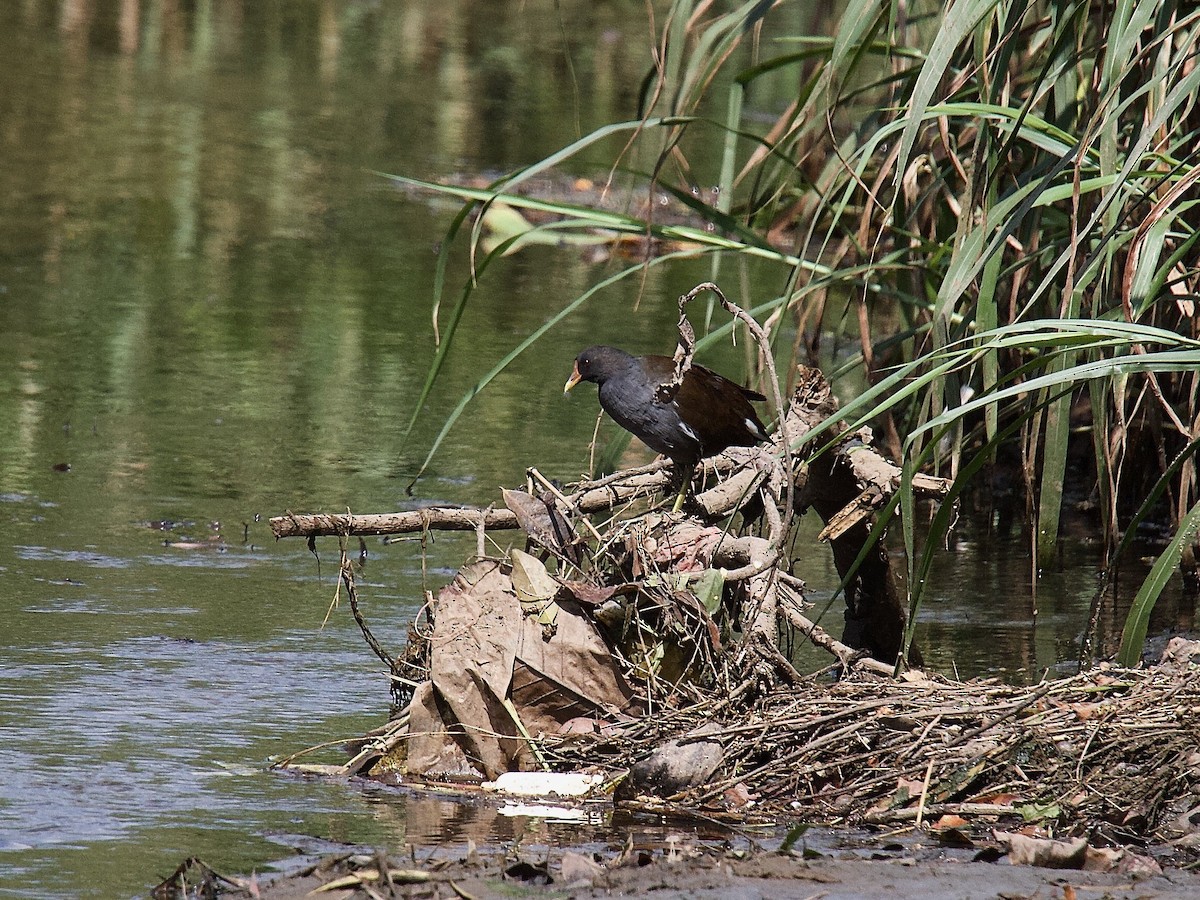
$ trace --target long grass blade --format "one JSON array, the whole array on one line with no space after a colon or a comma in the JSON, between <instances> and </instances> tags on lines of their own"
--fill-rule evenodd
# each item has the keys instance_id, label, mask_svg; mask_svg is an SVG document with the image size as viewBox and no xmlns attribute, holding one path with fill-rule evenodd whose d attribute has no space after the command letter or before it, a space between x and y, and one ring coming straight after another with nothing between
<instances>
[{"instance_id":1,"label":"long grass blade","mask_svg":"<svg viewBox=\"0 0 1200 900\"><path fill-rule=\"evenodd\" d=\"M1150 614L1173 574L1177 571L1185 547L1195 542L1200 532L1200 502L1197 502L1182 520L1173 538L1155 562L1135 598L1125 623L1117 659L1122 666L1135 667L1139 664L1147 632Z\"/></svg>"}]
</instances>

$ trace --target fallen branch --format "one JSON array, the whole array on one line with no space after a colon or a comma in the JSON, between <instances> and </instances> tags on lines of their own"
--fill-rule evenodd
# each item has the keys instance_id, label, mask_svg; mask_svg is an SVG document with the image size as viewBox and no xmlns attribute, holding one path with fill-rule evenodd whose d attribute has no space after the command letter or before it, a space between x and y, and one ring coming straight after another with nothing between
<instances>
[{"instance_id":1,"label":"fallen branch","mask_svg":"<svg viewBox=\"0 0 1200 900\"><path fill-rule=\"evenodd\" d=\"M517 516L508 508L495 508L431 506L409 511L385 514L288 514L270 519L269 524L276 538L298 537L396 535L436 530L459 531L476 531L481 527L492 530L508 530L520 527ZM606 511L641 498L658 494L669 484L669 469L660 468L656 471L634 473L626 477L613 476L595 483L581 482L575 492L564 497L570 510L585 514ZM705 470L720 473L729 471L738 463L733 457L708 461L713 464ZM726 512L713 502L714 515Z\"/></svg>"},{"instance_id":2,"label":"fallen branch","mask_svg":"<svg viewBox=\"0 0 1200 900\"><path fill-rule=\"evenodd\" d=\"M844 669L848 671L853 667L891 678L895 667L864 655L863 651L852 648L835 639L825 630L802 614L794 602L789 599L780 604L780 613L789 624L815 645L829 652L837 658Z\"/></svg>"},{"instance_id":3,"label":"fallen branch","mask_svg":"<svg viewBox=\"0 0 1200 900\"><path fill-rule=\"evenodd\" d=\"M508 509L482 509L470 507L430 507L401 513L360 515L348 514L288 514L270 519L270 526L276 538L298 537L394 535L432 530L475 531L481 523L488 529L515 529L518 525L516 516Z\"/></svg>"}]
</instances>

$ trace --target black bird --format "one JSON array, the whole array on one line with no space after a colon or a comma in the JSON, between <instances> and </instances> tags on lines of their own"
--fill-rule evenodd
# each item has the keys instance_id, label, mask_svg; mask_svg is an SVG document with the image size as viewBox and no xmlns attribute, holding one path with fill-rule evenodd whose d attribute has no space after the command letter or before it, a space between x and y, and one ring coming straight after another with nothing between
<instances>
[{"instance_id":1,"label":"black bird","mask_svg":"<svg viewBox=\"0 0 1200 900\"><path fill-rule=\"evenodd\" d=\"M691 365L674 397L662 401L656 396L659 385L673 381L676 366L673 358L657 355L637 357L610 346L592 346L579 354L563 392L568 392L581 381L596 382L601 406L615 421L655 451L670 458L684 479L678 509L692 470L700 459L718 454L731 446L752 446L769 438L750 401L765 401L764 395L742 387L703 366Z\"/></svg>"}]
</instances>

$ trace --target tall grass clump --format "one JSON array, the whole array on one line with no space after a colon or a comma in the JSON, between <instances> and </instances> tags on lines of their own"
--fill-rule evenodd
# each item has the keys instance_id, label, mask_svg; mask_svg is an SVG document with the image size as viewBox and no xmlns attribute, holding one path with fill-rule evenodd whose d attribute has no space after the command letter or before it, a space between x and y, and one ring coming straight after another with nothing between
<instances>
[{"instance_id":1,"label":"tall grass clump","mask_svg":"<svg viewBox=\"0 0 1200 900\"><path fill-rule=\"evenodd\" d=\"M483 219L468 214L497 202L555 215L532 232L641 235L710 255L712 267L753 282L750 299L770 330L782 371L790 357L812 355L834 309L848 311L857 353L832 375L859 378L868 386L841 414L852 422L873 422L908 475L928 467L954 477L956 498L1001 459L1019 471L1038 565L1054 562L1065 495L1088 500L1099 512L1105 571L1120 558L1138 524L1151 515L1169 520L1172 535L1128 616L1120 654L1126 664L1137 661L1150 608L1181 565L1195 582L1200 506L1195 459L1200 440L1197 230L1200 223L1200 10L1183 3L960 0L951 4L849 0L836 22L802 23L811 5L786 0L724 4L677 0L666 13L635 118L603 127L542 162L477 192L444 187L467 201L449 236L470 226L476 239ZM696 217L692 224L664 224L649 216L523 197L522 182L597 145L614 147L612 177L671 194ZM917 547L911 493L899 504L909 563L912 622L952 504L936 512L922 549ZM610 283L647 265L670 264L669 254L627 263L607 276ZM520 239L521 234L475 256L476 275ZM468 285L445 320L443 348L471 292ZM694 184L716 184L717 191L695 193Z\"/></svg>"}]
</instances>

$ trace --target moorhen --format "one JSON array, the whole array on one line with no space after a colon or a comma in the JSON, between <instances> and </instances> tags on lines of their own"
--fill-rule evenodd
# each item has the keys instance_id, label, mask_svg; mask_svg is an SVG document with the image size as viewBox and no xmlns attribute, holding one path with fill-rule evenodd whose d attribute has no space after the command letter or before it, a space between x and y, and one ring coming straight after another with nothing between
<instances>
[{"instance_id":1,"label":"moorhen","mask_svg":"<svg viewBox=\"0 0 1200 900\"><path fill-rule=\"evenodd\" d=\"M593 346L578 354L572 374L565 385L564 394L581 381L596 382L601 406L615 421L654 450L671 459L683 480L676 506L678 512L693 469L700 459L718 454L731 446L752 446L769 438L750 401L765 401L764 395L742 387L703 366L692 364L674 397L664 402L655 397L659 385L672 382L676 365L671 357L655 355L636 357L611 346Z\"/></svg>"}]
</instances>

